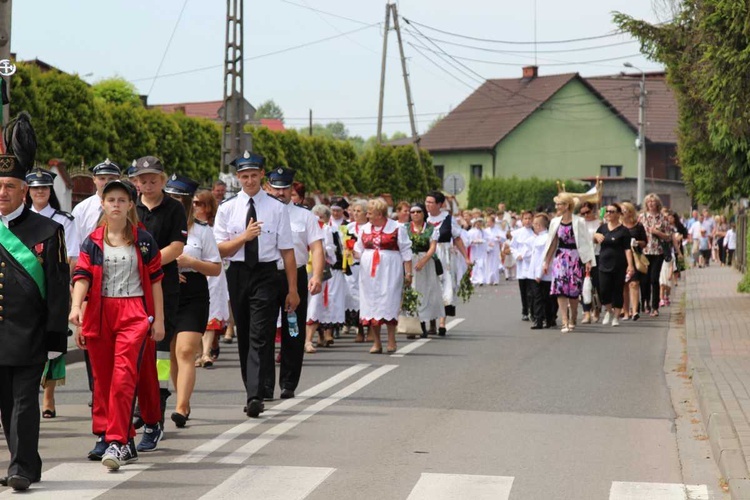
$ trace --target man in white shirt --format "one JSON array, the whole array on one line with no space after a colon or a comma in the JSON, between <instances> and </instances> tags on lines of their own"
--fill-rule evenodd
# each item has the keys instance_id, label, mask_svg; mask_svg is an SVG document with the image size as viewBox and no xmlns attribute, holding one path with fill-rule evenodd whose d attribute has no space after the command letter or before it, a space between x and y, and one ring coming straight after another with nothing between
<instances>
[{"instance_id":1,"label":"man in white shirt","mask_svg":"<svg viewBox=\"0 0 750 500\"><path fill-rule=\"evenodd\" d=\"M522 321L530 321L531 305L532 301L530 283L534 278L531 268L532 244L536 236L532 228L533 216L532 212L528 211L523 211L521 218L521 222L522 226L512 232L512 238L510 244L511 254L517 262L517 277L522 305Z\"/></svg>"},{"instance_id":2,"label":"man in white shirt","mask_svg":"<svg viewBox=\"0 0 750 500\"><path fill-rule=\"evenodd\" d=\"M236 324L241 371L247 394L247 405L245 411L248 417L257 418L264 409L263 403L267 357L261 356L268 345L273 345L278 308L278 296L282 284L277 271L277 262L282 259L289 289L285 299L284 309L288 312L296 309L300 300L297 290L297 269L288 210L284 204L261 189L261 182L265 174L265 157L245 151L243 155L231 161L242 189L236 196L225 201L219 206L215 220L214 231L221 256L229 260L230 264L226 274L231 304Z\"/></svg>"}]
</instances>

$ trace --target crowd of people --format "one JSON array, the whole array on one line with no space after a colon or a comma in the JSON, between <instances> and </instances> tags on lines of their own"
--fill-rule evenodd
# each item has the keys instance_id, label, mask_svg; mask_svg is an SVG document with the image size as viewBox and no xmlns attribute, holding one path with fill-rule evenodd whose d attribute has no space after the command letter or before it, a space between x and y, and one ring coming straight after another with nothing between
<instances>
[{"instance_id":1,"label":"crowd of people","mask_svg":"<svg viewBox=\"0 0 750 500\"><path fill-rule=\"evenodd\" d=\"M72 282L47 305L46 324L34 326L46 341L34 347L33 368L22 374L27 394L32 380L44 388L41 417L56 418L54 388L65 381L63 337L69 320L77 346L84 350L91 393L92 432L97 438L87 457L115 470L156 449L165 432L165 415L172 388L177 393L170 419L178 429L187 427L198 368L211 368L219 357L221 343L237 342L245 397L243 414L256 419L275 396L277 362L280 366L278 384L282 400L295 397L305 354L313 355L348 333L356 343L370 342L370 354L396 353L403 290L414 289L420 297L415 312L421 329L408 337L446 336L446 318L456 314L456 298L466 276L476 286L498 286L503 279L517 281L521 300L521 319L536 329L560 327L564 334L587 322L615 326L621 321L659 315L659 308L670 305L670 293L690 254L699 268L713 260L731 265L737 235L724 218L697 213L685 224L653 194L647 196L639 213L631 203L610 203L601 208L564 191L554 199L555 211L510 213L502 203L495 209L450 213L443 193L434 190L417 203L400 202L392 210L383 198L316 200L306 196L305 186L294 180L295 170L284 166L267 168L263 156L246 152L231 163L241 190L228 198L223 181L203 190L196 181L177 174L168 176L160 159L149 155L138 159L125 171L108 159L91 168L96 192L68 214L62 211L53 189L54 174L42 169L17 168L10 175L0 174L0 266L5 269L5 251L13 246L6 235L28 216L47 240L30 243L36 254L13 258L29 264L19 273L39 286L36 297ZM41 460L37 452L39 427L28 424L40 415L28 402L8 406L4 397L0 409L12 456L9 472L0 482L22 491L41 478ZM142 427L140 442L135 444L136 432ZM584 317L577 321L581 301Z\"/></svg>"}]
</instances>

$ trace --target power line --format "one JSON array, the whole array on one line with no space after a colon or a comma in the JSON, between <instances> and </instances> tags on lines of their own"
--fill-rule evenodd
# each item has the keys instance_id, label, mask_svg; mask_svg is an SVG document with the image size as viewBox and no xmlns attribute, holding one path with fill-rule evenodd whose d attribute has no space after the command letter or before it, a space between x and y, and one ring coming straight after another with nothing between
<instances>
[{"instance_id":1,"label":"power line","mask_svg":"<svg viewBox=\"0 0 750 500\"><path fill-rule=\"evenodd\" d=\"M154 77L148 92L147 93L149 96L155 84L160 72L173 39L188 2L188 0L185 0L182 7L178 17L168 41Z\"/></svg>"},{"instance_id":2,"label":"power line","mask_svg":"<svg viewBox=\"0 0 750 500\"><path fill-rule=\"evenodd\" d=\"M319 9L310 6L306 4L300 4L287 0L280 0L281 2L298 7L333 17L345 20L363 25L368 25L368 23L363 21L358 20L344 16Z\"/></svg>"},{"instance_id":3,"label":"power line","mask_svg":"<svg viewBox=\"0 0 750 500\"><path fill-rule=\"evenodd\" d=\"M346 32L297 45L255 56L244 58L243 61L248 61L255 60L307 47L335 39L374 27L383 24L378 22ZM219 68L224 68L222 64L203 67L161 75L132 79L128 81L135 82L159 78L163 78L177 76L214 69Z\"/></svg>"},{"instance_id":4,"label":"power line","mask_svg":"<svg viewBox=\"0 0 750 500\"><path fill-rule=\"evenodd\" d=\"M513 41L490 39L474 37L460 34L440 29L402 17L406 23L420 26L427 29L448 35L466 39L490 43L517 45L552 44L560 44L571 43L601 39L615 36L626 33L620 30L612 33L595 36L578 38L563 40L535 41Z\"/></svg>"}]
</instances>

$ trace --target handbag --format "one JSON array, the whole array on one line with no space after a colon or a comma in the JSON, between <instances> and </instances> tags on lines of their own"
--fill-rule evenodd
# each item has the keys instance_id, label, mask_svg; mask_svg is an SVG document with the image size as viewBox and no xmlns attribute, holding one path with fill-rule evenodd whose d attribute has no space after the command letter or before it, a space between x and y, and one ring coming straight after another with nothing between
<instances>
[{"instance_id":1,"label":"handbag","mask_svg":"<svg viewBox=\"0 0 750 500\"><path fill-rule=\"evenodd\" d=\"M636 249L636 247L631 241L631 251L632 249L634 263L637 271L642 274L647 274L648 272L649 262L646 256Z\"/></svg>"},{"instance_id":2,"label":"handbag","mask_svg":"<svg viewBox=\"0 0 750 500\"><path fill-rule=\"evenodd\" d=\"M401 314L398 316L397 331L398 334L408 334L406 335L422 334L421 325L418 317L414 316L409 316Z\"/></svg>"},{"instance_id":3,"label":"handbag","mask_svg":"<svg viewBox=\"0 0 750 500\"><path fill-rule=\"evenodd\" d=\"M589 273L587 272L583 282L582 295L583 303L587 305L591 304L592 300L592 296L593 286L591 278Z\"/></svg>"},{"instance_id":4,"label":"handbag","mask_svg":"<svg viewBox=\"0 0 750 500\"><path fill-rule=\"evenodd\" d=\"M439 258L435 255L432 256L432 257L435 263L435 268L437 276L441 276L444 272L443 266Z\"/></svg>"}]
</instances>

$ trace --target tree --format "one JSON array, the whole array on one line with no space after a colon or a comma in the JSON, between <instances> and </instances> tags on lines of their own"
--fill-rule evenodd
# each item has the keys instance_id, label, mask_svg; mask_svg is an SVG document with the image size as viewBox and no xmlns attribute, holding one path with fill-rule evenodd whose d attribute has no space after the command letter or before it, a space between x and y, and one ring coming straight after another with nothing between
<instances>
[{"instance_id":1,"label":"tree","mask_svg":"<svg viewBox=\"0 0 750 500\"><path fill-rule=\"evenodd\" d=\"M272 119L276 119L280 120L284 123L284 114L282 109L271 99L269 99L260 104L256 110L255 117L256 119L267 118Z\"/></svg>"},{"instance_id":2,"label":"tree","mask_svg":"<svg viewBox=\"0 0 750 500\"><path fill-rule=\"evenodd\" d=\"M652 25L621 13L615 13L614 20L620 27L640 40L643 52L666 66L668 80L677 98L679 114L678 129L678 159L689 191L699 203L719 207L750 191L750 82L747 78L750 66L747 50L750 40L747 22L750 12L745 0L685 0L675 7L675 18L670 22Z\"/></svg>"},{"instance_id":3,"label":"tree","mask_svg":"<svg viewBox=\"0 0 750 500\"><path fill-rule=\"evenodd\" d=\"M121 77L114 77L98 81L92 87L95 96L109 103L116 104L123 104L128 103L137 106L143 106L135 85Z\"/></svg>"},{"instance_id":4,"label":"tree","mask_svg":"<svg viewBox=\"0 0 750 500\"><path fill-rule=\"evenodd\" d=\"M427 128L427 132L433 129L446 115L444 113L440 113L439 115L430 122Z\"/></svg>"}]
</instances>

